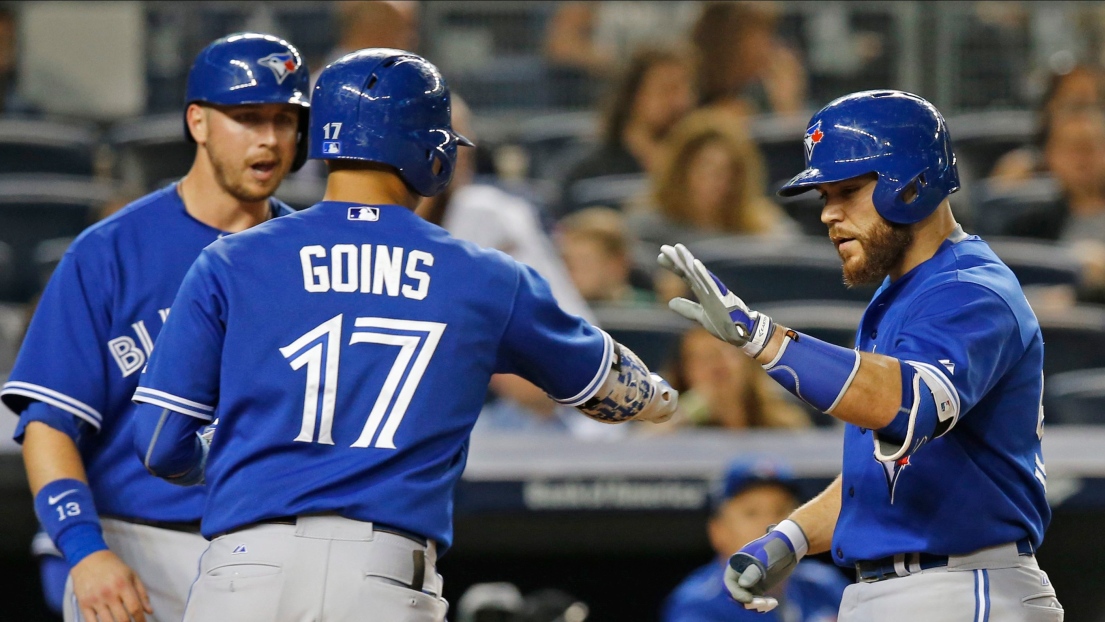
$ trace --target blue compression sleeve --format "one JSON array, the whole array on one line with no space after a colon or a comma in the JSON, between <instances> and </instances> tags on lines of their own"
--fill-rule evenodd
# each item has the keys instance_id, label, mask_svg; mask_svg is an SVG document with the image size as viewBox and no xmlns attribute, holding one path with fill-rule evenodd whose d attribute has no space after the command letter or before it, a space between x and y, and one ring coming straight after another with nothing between
<instances>
[{"instance_id":1,"label":"blue compression sleeve","mask_svg":"<svg viewBox=\"0 0 1105 622\"><path fill-rule=\"evenodd\" d=\"M75 479L60 479L49 483L40 489L34 500L36 514L45 531L65 557L70 566L74 566L90 554L108 548L103 539L101 526L90 489L86 483Z\"/></svg>"},{"instance_id":2,"label":"blue compression sleeve","mask_svg":"<svg viewBox=\"0 0 1105 622\"><path fill-rule=\"evenodd\" d=\"M773 379L793 394L823 412L831 413L850 385L859 367L860 361L860 352L834 345L789 329L785 334L783 343L774 359L763 367Z\"/></svg>"},{"instance_id":3,"label":"blue compression sleeve","mask_svg":"<svg viewBox=\"0 0 1105 622\"><path fill-rule=\"evenodd\" d=\"M198 432L208 424L203 420L147 403L139 403L135 415L134 444L136 452L149 472L169 482L183 486L202 484L208 448L207 441L199 436Z\"/></svg>"}]
</instances>

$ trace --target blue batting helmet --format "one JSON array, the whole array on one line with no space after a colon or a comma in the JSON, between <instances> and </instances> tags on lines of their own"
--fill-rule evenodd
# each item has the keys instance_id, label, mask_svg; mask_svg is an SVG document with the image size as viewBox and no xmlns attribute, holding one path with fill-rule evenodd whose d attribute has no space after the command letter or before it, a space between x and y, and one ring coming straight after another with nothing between
<instances>
[{"instance_id":1,"label":"blue batting helmet","mask_svg":"<svg viewBox=\"0 0 1105 622\"><path fill-rule=\"evenodd\" d=\"M289 104L301 106L299 136L296 155L291 170L298 170L307 158L307 145L309 72L300 52L288 42L272 35L246 32L229 35L211 43L199 53L190 70L187 83L185 107L195 102L229 106L253 104ZM188 141L194 141L185 118L185 135Z\"/></svg>"},{"instance_id":2,"label":"blue batting helmet","mask_svg":"<svg viewBox=\"0 0 1105 622\"><path fill-rule=\"evenodd\" d=\"M312 94L313 112L310 124L310 158L330 160L347 159L374 162L394 167L408 186L420 196L433 196L442 191L451 179L455 166L458 145L473 146L470 140L452 131L449 89L438 69L426 60L412 53L394 49L372 48L351 53L328 65L319 75Z\"/></svg>"},{"instance_id":3,"label":"blue batting helmet","mask_svg":"<svg viewBox=\"0 0 1105 622\"><path fill-rule=\"evenodd\" d=\"M778 193L782 196L796 195L819 184L840 181L872 173L879 175L872 200L879 214L888 221L904 224L919 222L934 212L943 200L960 187L955 157L945 120L934 106L919 96L900 91L881 90L854 93L832 101L813 116L804 137L806 169L787 182ZM914 192L906 192L912 185Z\"/></svg>"}]
</instances>

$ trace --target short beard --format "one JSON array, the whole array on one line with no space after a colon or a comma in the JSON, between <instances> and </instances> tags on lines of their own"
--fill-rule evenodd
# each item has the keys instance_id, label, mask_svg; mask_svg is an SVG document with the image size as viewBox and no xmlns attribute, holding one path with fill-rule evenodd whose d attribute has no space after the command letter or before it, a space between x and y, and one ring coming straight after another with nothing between
<instances>
[{"instance_id":1,"label":"short beard","mask_svg":"<svg viewBox=\"0 0 1105 622\"><path fill-rule=\"evenodd\" d=\"M266 191L252 191L243 184L231 179L229 172L233 168L218 158L212 150L208 149L208 153L212 166L215 179L219 186L233 198L242 203L256 203L270 198L273 193Z\"/></svg>"},{"instance_id":2,"label":"short beard","mask_svg":"<svg viewBox=\"0 0 1105 622\"><path fill-rule=\"evenodd\" d=\"M843 281L848 288L879 283L889 274L892 268L899 264L914 238L912 226L881 220L867 234L857 239L864 251L864 262L850 268L846 261L843 265Z\"/></svg>"}]
</instances>

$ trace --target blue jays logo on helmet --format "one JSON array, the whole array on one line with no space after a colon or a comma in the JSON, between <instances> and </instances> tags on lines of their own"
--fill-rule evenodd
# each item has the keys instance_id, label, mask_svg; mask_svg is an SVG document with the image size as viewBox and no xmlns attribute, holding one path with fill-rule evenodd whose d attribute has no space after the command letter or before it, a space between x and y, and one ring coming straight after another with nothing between
<instances>
[{"instance_id":1,"label":"blue jays logo on helmet","mask_svg":"<svg viewBox=\"0 0 1105 622\"><path fill-rule=\"evenodd\" d=\"M290 75L294 74L299 66L296 57L289 53L274 53L257 60L258 64L269 68L274 74L279 85Z\"/></svg>"},{"instance_id":2,"label":"blue jays logo on helmet","mask_svg":"<svg viewBox=\"0 0 1105 622\"><path fill-rule=\"evenodd\" d=\"M815 147L819 144L824 137L824 134L821 130L821 121L819 120L807 129L804 139L804 144L807 161L811 158Z\"/></svg>"}]
</instances>

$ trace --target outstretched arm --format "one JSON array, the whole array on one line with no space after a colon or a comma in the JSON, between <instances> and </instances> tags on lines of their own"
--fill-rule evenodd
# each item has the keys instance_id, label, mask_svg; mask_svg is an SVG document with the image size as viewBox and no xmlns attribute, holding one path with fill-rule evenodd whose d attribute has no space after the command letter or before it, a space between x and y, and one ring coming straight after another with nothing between
<instances>
[{"instance_id":1,"label":"outstretched arm","mask_svg":"<svg viewBox=\"0 0 1105 622\"><path fill-rule=\"evenodd\" d=\"M183 486L203 484L209 444L207 439L199 433L208 422L149 403L139 403L134 418L135 423L134 440L135 450L149 473L171 483Z\"/></svg>"},{"instance_id":2,"label":"outstretched arm","mask_svg":"<svg viewBox=\"0 0 1105 622\"><path fill-rule=\"evenodd\" d=\"M671 299L669 306L678 313L701 324L716 337L737 346L760 363L770 376L789 391L821 411L848 423L874 430L875 458L886 461L896 460L913 451L924 442L945 434L957 421L961 405L957 391L943 371L922 360L904 360L840 347L776 324L770 317L750 309L682 245L665 246L657 261L685 281L698 299L698 303L682 298Z\"/></svg>"}]
</instances>

